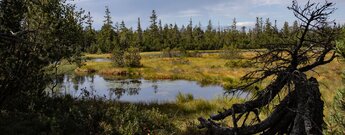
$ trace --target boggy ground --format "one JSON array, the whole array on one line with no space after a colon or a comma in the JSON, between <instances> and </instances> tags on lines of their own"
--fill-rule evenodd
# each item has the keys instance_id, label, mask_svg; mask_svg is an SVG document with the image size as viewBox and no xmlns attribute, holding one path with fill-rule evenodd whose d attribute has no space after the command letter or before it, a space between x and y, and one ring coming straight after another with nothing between
<instances>
[{"instance_id":1,"label":"boggy ground","mask_svg":"<svg viewBox=\"0 0 345 135\"><path fill-rule=\"evenodd\" d=\"M241 57L236 59L222 59L217 52L209 53L205 53L198 57L177 57L173 58L161 57L160 52L147 52L141 53L142 58L141 62L143 66L138 68L121 68L113 67L111 62L96 62L88 61L84 62L82 66L78 68L72 65L63 65L60 70L73 71L77 74L85 74L94 73L99 74L105 77L116 78L141 77L147 79L181 79L198 81L202 84L216 84L221 85L226 88L230 88L238 83L240 79L240 77L257 68L247 62L256 54L251 51L241 51ZM196 118L200 116L206 116L222 109L230 107L234 102L241 102L244 100L233 98L233 100L221 98L210 101L199 99L188 98L188 95L178 95L176 103L158 104L132 104L144 110L150 110L155 107L161 113L174 125L174 130L169 132L182 134L196 134L201 131L196 130L197 123ZM335 91L343 87L342 77L344 69L343 59L337 59L330 63L316 68L314 72L308 72L307 75L317 78L320 83L322 98L325 102L325 120L327 125ZM85 54L84 58L111 58L111 54ZM222 123L230 125L226 120ZM259 117L265 117L264 113ZM120 103L124 105L128 103ZM265 85L265 81L264 83L260 85Z\"/></svg>"}]
</instances>

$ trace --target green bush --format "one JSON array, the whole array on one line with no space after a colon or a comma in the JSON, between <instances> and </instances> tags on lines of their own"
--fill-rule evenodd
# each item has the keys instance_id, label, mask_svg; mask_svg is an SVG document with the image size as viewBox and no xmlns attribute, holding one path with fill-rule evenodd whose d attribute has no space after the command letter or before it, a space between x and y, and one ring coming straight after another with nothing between
<instances>
[{"instance_id":1,"label":"green bush","mask_svg":"<svg viewBox=\"0 0 345 135\"><path fill-rule=\"evenodd\" d=\"M235 45L232 45L228 46L224 46L221 53L220 52L220 57L224 59L235 59L240 58L241 54L240 56L240 51Z\"/></svg>"},{"instance_id":2,"label":"green bush","mask_svg":"<svg viewBox=\"0 0 345 135\"><path fill-rule=\"evenodd\" d=\"M327 132L330 134L345 134L345 89L339 89L334 99L333 105L332 105L333 107L331 111L331 116L328 122L330 125L328 128Z\"/></svg>"},{"instance_id":3,"label":"green bush","mask_svg":"<svg viewBox=\"0 0 345 135\"><path fill-rule=\"evenodd\" d=\"M124 59L124 65L127 67L140 67L142 66L140 62L141 58L140 54L140 50L137 48L131 47L127 49L127 52L126 50L123 57Z\"/></svg>"},{"instance_id":4,"label":"green bush","mask_svg":"<svg viewBox=\"0 0 345 135\"><path fill-rule=\"evenodd\" d=\"M162 57L168 57L172 58L173 57L177 57L182 56L181 51L179 49L175 48L172 49L168 47L168 48L163 49L162 52Z\"/></svg>"},{"instance_id":5,"label":"green bush","mask_svg":"<svg viewBox=\"0 0 345 135\"><path fill-rule=\"evenodd\" d=\"M105 126L110 129L105 129L105 131L107 131L112 130L117 131L121 134L125 135L142 134L163 134L166 132L172 131L173 129L173 125L169 122L167 115L162 114L156 109L147 110L143 110L139 108L134 105L129 104L129 105L122 108L117 107L113 107L109 108L106 114L110 119L111 117L111 121L108 126Z\"/></svg>"},{"instance_id":6,"label":"green bush","mask_svg":"<svg viewBox=\"0 0 345 135\"><path fill-rule=\"evenodd\" d=\"M51 98L46 99L42 105L38 105L39 109L34 112L28 113L29 112L5 111L0 111L0 130L2 134L34 134L32 135L41 134L76 134L109 134L122 135L145 134L166 134L175 132L177 130L169 120L167 115L161 113L158 109L152 108L141 108L137 105L116 102L90 98L79 99L75 99L70 96L63 97Z\"/></svg>"},{"instance_id":7,"label":"green bush","mask_svg":"<svg viewBox=\"0 0 345 135\"><path fill-rule=\"evenodd\" d=\"M113 66L118 67L124 67L125 65L124 59L123 58L124 52L121 50L117 48L115 48L112 52L112 54Z\"/></svg>"},{"instance_id":8,"label":"green bush","mask_svg":"<svg viewBox=\"0 0 345 135\"><path fill-rule=\"evenodd\" d=\"M338 40L340 41L336 41L336 48L338 53L343 57L345 57L345 40Z\"/></svg>"},{"instance_id":9,"label":"green bush","mask_svg":"<svg viewBox=\"0 0 345 135\"><path fill-rule=\"evenodd\" d=\"M140 54L140 50L139 49L134 47L130 47L125 51L115 48L112 53L113 65L116 67L140 67L142 66L140 62L141 58Z\"/></svg>"}]
</instances>

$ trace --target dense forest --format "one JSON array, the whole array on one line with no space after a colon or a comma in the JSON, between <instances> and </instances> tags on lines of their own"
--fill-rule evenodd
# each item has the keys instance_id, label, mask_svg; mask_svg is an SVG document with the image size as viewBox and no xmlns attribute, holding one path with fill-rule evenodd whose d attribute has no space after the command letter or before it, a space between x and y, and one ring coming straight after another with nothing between
<instances>
[{"instance_id":1,"label":"dense forest","mask_svg":"<svg viewBox=\"0 0 345 135\"><path fill-rule=\"evenodd\" d=\"M66 0L0 0L0 134L160 134L318 134L343 134L345 126L344 116L345 112L344 106L343 67L343 60L345 56L345 26L334 22L328 18L335 11L334 4L329 2L319 3L307 2L306 6L301 6L294 0L289 8L297 19L291 24L284 22L282 26L277 26L277 21L266 18L257 17L254 27L238 27L236 18L229 20L229 26L217 26L212 19L205 25L190 18L189 24L180 26L176 24L163 24L154 9L150 17L150 25L146 28L141 27L141 18L137 18L137 28L127 27L124 21L114 22L109 8L105 6L104 23L100 30L94 29L92 13L77 9L75 5ZM103 77L103 81L116 80L129 80L133 83L139 83L143 80L183 80L194 81L201 85L216 85L222 87L227 95L210 100L197 99L190 94L183 94L179 92L174 101L165 103L125 102L96 95L91 91L75 86L82 93L78 96L60 94L64 89L60 86L64 79L70 77L71 82L81 83L80 75L90 77L93 83L96 75ZM227 98L235 90L250 94L252 98L234 97ZM112 89L115 93L126 94L125 90L117 88ZM91 58L99 58L110 61L94 62ZM131 90L135 95L139 91ZM217 115L209 115L217 111Z\"/></svg>"},{"instance_id":2,"label":"dense forest","mask_svg":"<svg viewBox=\"0 0 345 135\"><path fill-rule=\"evenodd\" d=\"M152 11L152 15L150 17L150 26L146 29L142 29L139 17L138 20L137 29L127 28L124 21L113 23L108 7L106 7L104 24L100 30L93 29L92 24L93 21L90 12L86 15L86 26L84 30L86 39L88 39L83 47L83 50L92 53L109 53L115 48L124 46L127 47L132 46L140 48L143 51L160 51L164 49L201 50L212 50L221 49L227 46L235 46L244 49L250 49L265 48L268 44L279 42L281 38L294 38L293 35L299 28L298 22L294 21L292 25L287 22L285 22L282 28L278 29L276 20L272 22L268 17L265 21L261 17L257 17L254 28L250 29L245 26L238 28L236 18L234 18L229 26L215 26L211 19L205 28L200 22L196 24L194 23L191 17L189 23L180 27L176 24L162 24L155 10Z\"/></svg>"}]
</instances>

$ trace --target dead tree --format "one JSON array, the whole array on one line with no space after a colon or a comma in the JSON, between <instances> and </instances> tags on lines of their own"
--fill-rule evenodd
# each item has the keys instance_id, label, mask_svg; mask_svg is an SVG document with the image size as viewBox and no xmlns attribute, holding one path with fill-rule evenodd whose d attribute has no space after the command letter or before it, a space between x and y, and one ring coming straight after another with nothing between
<instances>
[{"instance_id":1,"label":"dead tree","mask_svg":"<svg viewBox=\"0 0 345 135\"><path fill-rule=\"evenodd\" d=\"M336 58L335 45L335 40L338 34L338 30L335 26L334 21L329 21L329 15L333 13L335 9L333 3L326 2L322 4L320 3L312 3L308 2L303 6L298 5L297 1L293 0L292 5L288 9L292 10L296 18L299 20L300 26L296 34L295 40L290 42L285 42L284 45L276 45L268 51L261 53L255 58L256 62L263 66L259 69L244 76L242 79L247 82L246 85L242 85L241 89L247 89L254 85L267 79L272 80L265 88L257 92L252 100L239 104L235 104L230 108L209 117L209 119L199 118L200 124L200 128L207 128L209 134L226 135L265 134L296 134L300 135L307 134L322 134L323 114L323 102L320 97L321 96L317 79L312 77L308 79L305 72L312 71L316 67L329 63ZM259 111L263 108L273 104L272 102L278 100L279 103L265 120L261 121L259 117ZM224 127L214 121L224 119L231 116L233 123L233 127ZM250 113L255 114L254 123L248 124L247 120ZM240 118L243 122L240 126L239 123ZM281 95L285 97L280 101Z\"/></svg>"}]
</instances>

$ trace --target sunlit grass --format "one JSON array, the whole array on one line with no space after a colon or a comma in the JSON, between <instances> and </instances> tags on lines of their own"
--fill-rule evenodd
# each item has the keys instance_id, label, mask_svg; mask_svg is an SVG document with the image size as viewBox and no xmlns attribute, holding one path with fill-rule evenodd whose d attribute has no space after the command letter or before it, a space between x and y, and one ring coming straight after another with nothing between
<instances>
[{"instance_id":1,"label":"sunlit grass","mask_svg":"<svg viewBox=\"0 0 345 135\"><path fill-rule=\"evenodd\" d=\"M227 86L232 85L227 81L230 78L234 79L238 79L249 71L255 69L253 68L230 67L224 66L228 60L219 58L219 55L215 53L207 54L203 54L202 57L196 57L174 58L164 58L160 57L160 52L146 52L141 53L142 57L141 63L144 65L140 68L131 68L131 73L146 79L180 79L197 81L203 84L218 84L223 86ZM76 70L76 72L95 72L106 76L113 75L129 75L123 72L128 72L128 68L119 68L113 67L111 62L95 62L89 61L84 63L84 65ZM109 57L109 54L86 54L85 57L92 58L104 58ZM251 58L251 53L246 52L246 55L249 55Z\"/></svg>"},{"instance_id":2,"label":"sunlit grass","mask_svg":"<svg viewBox=\"0 0 345 135\"><path fill-rule=\"evenodd\" d=\"M147 52L141 53L142 57L141 63L144 65L140 68L119 68L113 67L111 62L85 62L81 68L76 69L76 71L88 71L92 70L97 73L107 76L122 76L120 75L141 77L147 79L181 79L197 81L200 83L205 85L210 84L218 84L228 88L239 82L240 77L251 71L256 69L256 67L244 67L238 66L230 67L224 65L230 60L221 59L217 53L204 54L200 57L167 58L160 57L160 52ZM184 128L188 128L188 122L182 121L186 118L194 123L197 117L210 115L210 114L220 110L224 107L227 108L231 106L234 102L227 101L223 99L219 99L210 101L206 101L201 99L194 99L185 95L180 95L178 101L184 101L164 106L158 105L155 106L165 111L173 111L177 120L174 122ZM320 82L320 89L325 105L324 112L326 121L329 117L332 102L335 95L335 91L343 87L342 74L345 68L342 59L336 59L328 64L318 67L313 71L307 73L308 77L314 77ZM242 51L241 58L247 60L254 57L255 53L252 51ZM86 57L93 58L109 58L109 54L91 55L87 53ZM261 85L267 85L266 81ZM156 105L149 105L148 107L152 107Z\"/></svg>"},{"instance_id":3,"label":"sunlit grass","mask_svg":"<svg viewBox=\"0 0 345 135\"><path fill-rule=\"evenodd\" d=\"M111 54L84 54L84 57L89 58L111 58Z\"/></svg>"},{"instance_id":4,"label":"sunlit grass","mask_svg":"<svg viewBox=\"0 0 345 135\"><path fill-rule=\"evenodd\" d=\"M134 105L144 110L148 110L153 108L157 108L161 113L167 115L174 124L174 126L179 130L175 131L179 134L197 134L201 131L196 129L198 124L197 118L202 116L203 117L209 117L209 115L218 111L223 110L223 108L229 108L232 104L239 103L243 102L243 99L235 98L219 97L215 99L211 100L199 99L195 99L192 95L188 94L179 94L176 98L177 102L163 103L164 104L158 103L152 103L148 104L144 103L134 103ZM230 123L229 119L228 119L223 123Z\"/></svg>"}]
</instances>

